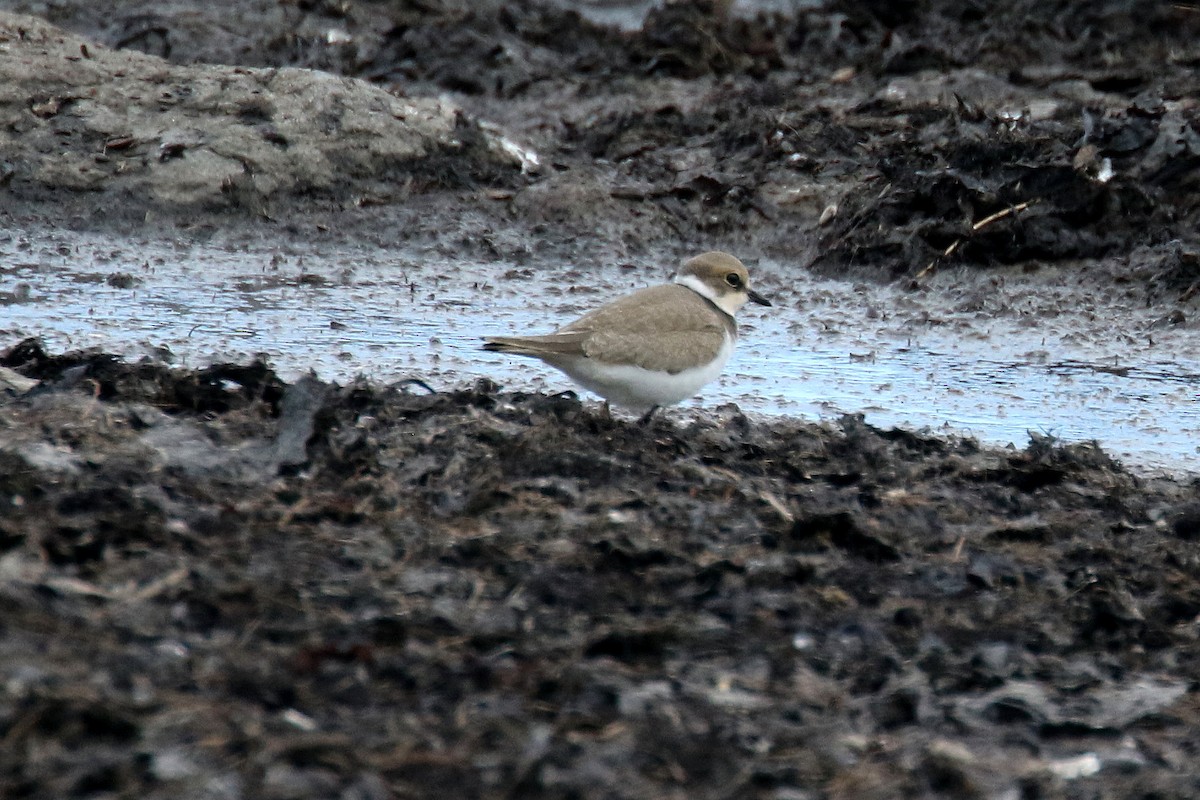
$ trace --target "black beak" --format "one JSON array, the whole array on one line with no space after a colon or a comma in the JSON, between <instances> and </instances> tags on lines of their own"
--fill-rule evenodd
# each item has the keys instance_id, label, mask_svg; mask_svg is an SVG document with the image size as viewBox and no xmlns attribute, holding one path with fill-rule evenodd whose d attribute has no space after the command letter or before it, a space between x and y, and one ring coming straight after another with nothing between
<instances>
[{"instance_id":1,"label":"black beak","mask_svg":"<svg viewBox=\"0 0 1200 800\"><path fill-rule=\"evenodd\" d=\"M756 304L769 307L773 305L766 297L752 290L747 289L747 296L750 301Z\"/></svg>"}]
</instances>

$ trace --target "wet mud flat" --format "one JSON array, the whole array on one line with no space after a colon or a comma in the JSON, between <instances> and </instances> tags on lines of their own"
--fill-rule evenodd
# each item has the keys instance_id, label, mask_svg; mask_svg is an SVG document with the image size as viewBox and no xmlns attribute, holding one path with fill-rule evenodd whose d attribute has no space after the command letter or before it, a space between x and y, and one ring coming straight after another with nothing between
<instances>
[{"instance_id":1,"label":"wet mud flat","mask_svg":"<svg viewBox=\"0 0 1200 800\"><path fill-rule=\"evenodd\" d=\"M1191 797L1197 792L1200 514L1194 481L1135 477L1094 447L1034 440L1022 451L871 427L852 416L825 426L790 420L751 422L730 405L683 426L666 413L647 426L606 418L574 397L502 393L489 383L438 394L419 387L281 381L261 362L188 371L87 352L49 354L30 341L3 353L5 391L0 397L0 632L0 789L5 797L591 797Z\"/></svg>"},{"instance_id":2,"label":"wet mud flat","mask_svg":"<svg viewBox=\"0 0 1200 800\"><path fill-rule=\"evenodd\" d=\"M25 286L25 293L0 291L0 349L36 337L51 351L96 348L112 354L187 367L264 357L288 381L311 373L342 384L363 375L380 384L413 377L444 390L487 378L512 391L557 392L572 386L561 373L536 362L481 353L480 337L563 324L601 300L666 279L669 267L655 262L611 268L584 260L564 269L533 269L508 262L300 239L252 226L240 231L230 225L206 239L159 230L155 237L41 228L0 232L0 285ZM889 284L822 279L764 259L754 265L754 281L777 307L742 317L737 355L718 380L682 406L694 414L733 401L747 414L832 419L861 412L869 424L971 436L990 445L1024 444L1029 429L1071 442L1099 440L1106 452L1134 470L1200 470L1200 404L1194 403L1200 366L1200 332L1147 303L1139 286L1115 290L1099 280L1091 292L1069 268L1058 268L1059 281L1005 270L1002 275L959 269L937 273L920 292Z\"/></svg>"}]
</instances>

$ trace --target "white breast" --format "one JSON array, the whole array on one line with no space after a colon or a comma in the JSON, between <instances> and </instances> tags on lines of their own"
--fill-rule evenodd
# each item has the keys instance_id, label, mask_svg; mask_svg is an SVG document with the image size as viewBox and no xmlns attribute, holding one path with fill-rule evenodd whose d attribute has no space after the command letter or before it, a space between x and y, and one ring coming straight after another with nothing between
<instances>
[{"instance_id":1,"label":"white breast","mask_svg":"<svg viewBox=\"0 0 1200 800\"><path fill-rule=\"evenodd\" d=\"M578 384L615 404L642 411L656 405L663 406L675 404L696 394L700 388L718 378L734 349L734 340L727 334L719 353L711 362L673 374L649 370L637 366L608 364L588 359L580 359L567 364L555 364Z\"/></svg>"}]
</instances>

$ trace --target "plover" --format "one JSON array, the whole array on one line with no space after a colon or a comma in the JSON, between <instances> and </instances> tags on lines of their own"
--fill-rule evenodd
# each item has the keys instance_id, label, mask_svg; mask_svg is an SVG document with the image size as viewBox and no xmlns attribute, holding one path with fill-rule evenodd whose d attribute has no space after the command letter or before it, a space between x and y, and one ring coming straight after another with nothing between
<instances>
[{"instance_id":1,"label":"plover","mask_svg":"<svg viewBox=\"0 0 1200 800\"><path fill-rule=\"evenodd\" d=\"M646 412L646 420L657 407L679 403L719 376L737 343L737 326L733 315L748 301L770 307L770 300L750 289L747 268L731 254L713 251L688 259L671 283L643 289L609 303L550 334L529 336L498 336L485 338L484 350L535 357L567 374L575 383L617 405Z\"/></svg>"}]
</instances>

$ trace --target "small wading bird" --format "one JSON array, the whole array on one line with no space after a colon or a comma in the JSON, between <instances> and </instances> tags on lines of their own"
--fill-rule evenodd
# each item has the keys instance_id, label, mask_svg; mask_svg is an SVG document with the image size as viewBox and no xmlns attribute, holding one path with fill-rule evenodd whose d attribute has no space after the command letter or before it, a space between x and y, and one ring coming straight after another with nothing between
<instances>
[{"instance_id":1,"label":"small wading bird","mask_svg":"<svg viewBox=\"0 0 1200 800\"><path fill-rule=\"evenodd\" d=\"M615 404L646 413L641 420L648 421L658 407L678 403L718 377L734 349L737 338L736 312L748 301L770 307L770 300L750 289L747 268L736 258L724 252L708 252L686 261L671 283L643 289L605 305L550 334L527 336L498 336L485 338L484 350L537 358L567 374L576 383Z\"/></svg>"}]
</instances>

